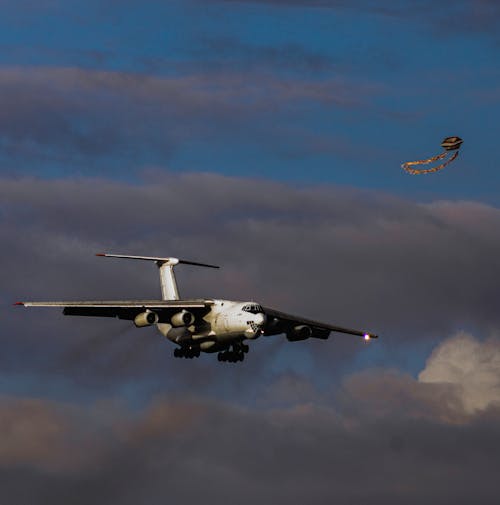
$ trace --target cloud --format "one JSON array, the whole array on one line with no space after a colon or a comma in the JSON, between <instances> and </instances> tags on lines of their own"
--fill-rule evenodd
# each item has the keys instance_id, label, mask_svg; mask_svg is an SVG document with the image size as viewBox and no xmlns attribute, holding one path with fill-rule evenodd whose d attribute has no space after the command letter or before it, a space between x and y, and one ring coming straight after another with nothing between
<instances>
[{"instance_id":1,"label":"cloud","mask_svg":"<svg viewBox=\"0 0 500 505\"><path fill-rule=\"evenodd\" d=\"M465 413L463 405L447 400L460 392L461 378L450 384L421 382L394 371L378 370L347 377L337 400L330 391L321 394L300 374L282 375L266 385L268 405L238 406L229 401L202 399L198 394L172 395L161 394L140 409L108 399L90 406L24 398L0 398L3 433L9 436L0 443L0 495L14 505L25 503L27 490L31 491L30 504L66 503L71 496L74 504L119 502L125 505L140 502L160 502L167 498L179 502L203 501L209 504L220 502L227 494L238 494L243 505L258 502L282 504L338 502L388 504L424 502L439 505L451 500L459 505L470 503L473 499L492 505L497 497L496 476L499 469L498 451L500 408ZM445 340L430 356L426 369L430 369L438 354L454 355L463 343L463 335ZM467 337L478 348L486 349L492 344ZM473 360L471 366L479 372L484 367L480 361Z\"/></svg>"},{"instance_id":2,"label":"cloud","mask_svg":"<svg viewBox=\"0 0 500 505\"><path fill-rule=\"evenodd\" d=\"M452 384L460 388L460 395L464 409L468 414L494 406L500 406L500 341L496 339L491 339L481 343L470 335L462 333L445 341L433 351L427 362L425 369L419 375L419 382L431 384Z\"/></svg>"},{"instance_id":3,"label":"cloud","mask_svg":"<svg viewBox=\"0 0 500 505\"><path fill-rule=\"evenodd\" d=\"M240 300L253 299L275 308L335 324L378 332L382 338L368 348L355 338L332 334L331 341L285 344L282 337L258 340L235 380L223 384L225 393L252 397L255 377L265 382L274 366L282 367L298 361L304 366L320 367L332 381L357 356L371 356L375 364L411 362L414 370L433 341L462 328L472 328L485 336L498 327L498 286L490 280L500 273L498 237L490 231L500 225L500 211L494 207L473 202L447 201L420 204L382 193L338 187L300 187L260 180L232 178L208 173L175 175L151 169L133 184L102 179L54 180L2 178L0 186L0 240L10 245L0 252L4 273L1 295L5 304L24 299L102 299L153 298L159 295L159 280L153 265L95 258L94 253L102 251L137 254L170 255L222 265L220 272L184 267L177 268L181 295L188 297L215 297ZM223 377L233 377L227 366L222 373L213 367L213 356L204 356L195 366L171 358L172 349L154 330L137 330L124 321L60 317L59 312L3 306L4 334L1 368L9 374L36 370L52 376L63 370L65 379L93 388L106 383L121 387L124 382L147 378L147 389L161 383L175 389L189 383L216 393ZM166 360L175 372L167 373Z\"/></svg>"},{"instance_id":4,"label":"cloud","mask_svg":"<svg viewBox=\"0 0 500 505\"><path fill-rule=\"evenodd\" d=\"M422 421L439 422L447 424L459 424L467 421L463 408L459 391L455 384L421 384L408 374L403 373L398 370L379 369L362 371L347 377L344 381L343 387L347 395L345 402L345 407L354 421L368 412L370 417L375 420L385 419L392 417L399 420L404 419L416 419Z\"/></svg>"},{"instance_id":5,"label":"cloud","mask_svg":"<svg viewBox=\"0 0 500 505\"><path fill-rule=\"evenodd\" d=\"M492 338L482 341L462 332L454 336L446 339L436 346L427 360L425 367L418 375L418 380L397 370L369 370L351 375L344 381L344 388L348 395L350 407L356 406L362 410L369 408L371 416L383 418L388 416L424 419L453 424L467 424L482 416L500 416L500 339Z\"/></svg>"},{"instance_id":6,"label":"cloud","mask_svg":"<svg viewBox=\"0 0 500 505\"><path fill-rule=\"evenodd\" d=\"M100 437L96 438L85 423L89 421L95 426L95 415L77 406L34 398L10 397L1 397L0 402L0 426L3 435L0 444L0 471L10 468L20 468L29 466L48 473L71 473L80 471L98 456ZM73 450L77 447L81 448L77 451Z\"/></svg>"},{"instance_id":7,"label":"cloud","mask_svg":"<svg viewBox=\"0 0 500 505\"><path fill-rule=\"evenodd\" d=\"M295 78L266 73L228 70L173 76L158 76L135 73L89 70L64 67L2 67L0 73L0 144L5 157L24 160L82 161L88 158L117 156L121 159L167 159L189 142L227 142L245 132L245 137L267 144L272 137L277 144L282 131L291 133L285 122L298 113L303 105L354 108L362 107L377 90L368 85L350 83L343 79L328 77L323 79ZM267 125L263 134L262 124Z\"/></svg>"}]
</instances>

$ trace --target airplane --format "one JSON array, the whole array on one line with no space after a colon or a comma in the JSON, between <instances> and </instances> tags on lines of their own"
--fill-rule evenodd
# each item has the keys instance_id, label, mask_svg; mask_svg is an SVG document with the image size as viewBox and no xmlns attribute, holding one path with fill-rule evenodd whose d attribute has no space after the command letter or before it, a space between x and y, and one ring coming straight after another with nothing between
<instances>
[{"instance_id":1,"label":"airplane","mask_svg":"<svg viewBox=\"0 0 500 505\"><path fill-rule=\"evenodd\" d=\"M331 325L292 315L263 306L253 301L246 302L217 299L180 299L174 272L175 265L181 264L212 268L219 268L218 266L169 257L134 256L118 254L98 253L98 257L131 259L155 262L159 269L162 300L102 301L81 301L17 302L13 304L28 307L62 307L64 315L77 316L113 317L133 321L136 327L141 328L156 325L161 334L176 345L174 352L175 357L190 358L199 357L201 353L218 353L218 362L242 362L250 347L244 341L252 341L262 336L285 334L288 341L293 342L305 340L309 338L327 339L331 331L359 336L366 340L378 338L376 334Z\"/></svg>"}]
</instances>

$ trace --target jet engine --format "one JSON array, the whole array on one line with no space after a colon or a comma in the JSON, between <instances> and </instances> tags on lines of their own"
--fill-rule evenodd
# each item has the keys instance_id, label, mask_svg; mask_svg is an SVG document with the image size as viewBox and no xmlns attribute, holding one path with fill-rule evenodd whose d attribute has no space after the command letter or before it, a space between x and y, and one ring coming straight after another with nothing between
<instances>
[{"instance_id":1,"label":"jet engine","mask_svg":"<svg viewBox=\"0 0 500 505\"><path fill-rule=\"evenodd\" d=\"M312 334L312 330L309 326L305 325L298 325L293 328L286 334L287 340L292 342L304 340L308 339Z\"/></svg>"},{"instance_id":2,"label":"jet engine","mask_svg":"<svg viewBox=\"0 0 500 505\"><path fill-rule=\"evenodd\" d=\"M158 314L150 310L146 310L146 311L139 314L134 318L134 323L137 328L150 326L157 323L159 319Z\"/></svg>"},{"instance_id":3,"label":"jet engine","mask_svg":"<svg viewBox=\"0 0 500 505\"><path fill-rule=\"evenodd\" d=\"M182 310L171 317L171 325L174 327L180 327L184 326L187 327L193 324L195 320L195 316L190 312L186 310Z\"/></svg>"}]
</instances>

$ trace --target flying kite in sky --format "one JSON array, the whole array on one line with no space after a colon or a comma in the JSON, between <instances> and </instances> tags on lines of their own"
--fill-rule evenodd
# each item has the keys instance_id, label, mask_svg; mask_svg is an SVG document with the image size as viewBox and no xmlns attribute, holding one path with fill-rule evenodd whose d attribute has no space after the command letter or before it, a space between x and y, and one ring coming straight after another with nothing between
<instances>
[{"instance_id":1,"label":"flying kite in sky","mask_svg":"<svg viewBox=\"0 0 500 505\"><path fill-rule=\"evenodd\" d=\"M450 136L452 137L447 137L442 141L441 145L445 150L444 152L429 158L428 159L406 162L401 165L404 170L412 175L436 172L444 168L449 164L456 159L459 153L459 149L464 140L457 136ZM426 165L433 162L444 160L448 155L450 151L455 151L447 160L436 166L423 169L411 168L416 165Z\"/></svg>"}]
</instances>

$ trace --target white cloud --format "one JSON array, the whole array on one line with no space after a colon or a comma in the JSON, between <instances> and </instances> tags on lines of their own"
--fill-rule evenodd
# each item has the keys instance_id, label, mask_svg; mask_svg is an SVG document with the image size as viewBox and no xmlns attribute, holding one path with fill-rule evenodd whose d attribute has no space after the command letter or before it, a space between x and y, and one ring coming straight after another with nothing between
<instances>
[{"instance_id":1,"label":"white cloud","mask_svg":"<svg viewBox=\"0 0 500 505\"><path fill-rule=\"evenodd\" d=\"M450 383L458 386L465 411L470 414L494 405L500 405L500 339L491 339L481 341L466 333L460 333L455 336L446 340L436 348L428 359L425 368L419 375L419 381L425 383Z\"/></svg>"}]
</instances>

